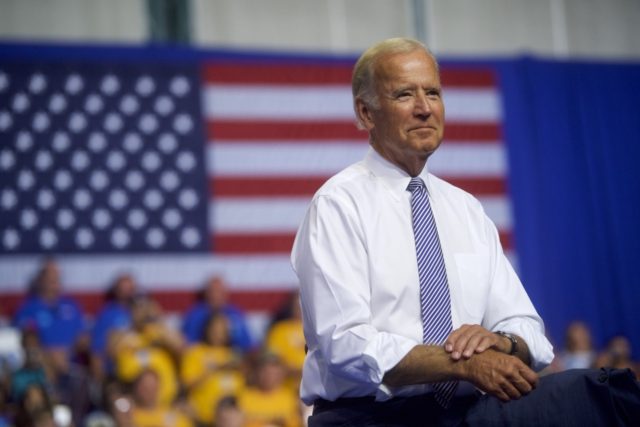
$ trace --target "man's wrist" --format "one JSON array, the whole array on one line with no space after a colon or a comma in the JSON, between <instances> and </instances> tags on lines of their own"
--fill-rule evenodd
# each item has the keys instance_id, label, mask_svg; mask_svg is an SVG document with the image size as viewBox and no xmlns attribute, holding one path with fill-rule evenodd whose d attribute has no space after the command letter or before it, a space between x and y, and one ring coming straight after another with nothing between
<instances>
[{"instance_id":1,"label":"man's wrist","mask_svg":"<svg viewBox=\"0 0 640 427\"><path fill-rule=\"evenodd\" d=\"M502 352L511 355L515 355L518 350L518 340L516 336L512 334L502 331L496 331L495 333L503 338L503 341L507 344L503 347L501 347Z\"/></svg>"}]
</instances>

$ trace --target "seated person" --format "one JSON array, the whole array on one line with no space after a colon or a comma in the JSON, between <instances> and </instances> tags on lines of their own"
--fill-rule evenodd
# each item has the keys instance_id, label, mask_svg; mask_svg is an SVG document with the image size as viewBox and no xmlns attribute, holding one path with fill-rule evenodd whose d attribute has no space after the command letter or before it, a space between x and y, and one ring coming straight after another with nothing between
<instances>
[{"instance_id":1,"label":"seated person","mask_svg":"<svg viewBox=\"0 0 640 427\"><path fill-rule=\"evenodd\" d=\"M193 343L199 340L201 336L201 332L204 324L213 311L219 311L225 314L229 322L231 341L232 346L237 348L245 352L249 351L253 345L246 322L244 313L238 308L228 302L228 290L222 278L218 277L214 277L205 284L198 298L198 302L188 310L184 317L182 331L188 342Z\"/></svg>"},{"instance_id":2,"label":"seated person","mask_svg":"<svg viewBox=\"0 0 640 427\"><path fill-rule=\"evenodd\" d=\"M131 327L131 308L136 292L136 283L131 275L125 274L118 277L106 293L106 303L99 312L96 317L91 336L91 352L98 355L103 355L106 349L107 339L110 332L117 329L121 330Z\"/></svg>"},{"instance_id":3,"label":"seated person","mask_svg":"<svg viewBox=\"0 0 640 427\"><path fill-rule=\"evenodd\" d=\"M302 426L301 413L301 406L298 398L285 383L286 371L279 357L269 354L265 354L258 361L255 382L238 394L238 403L246 418L246 427L266 427L270 426L297 427Z\"/></svg>"},{"instance_id":4,"label":"seated person","mask_svg":"<svg viewBox=\"0 0 640 427\"><path fill-rule=\"evenodd\" d=\"M556 357L552 363L551 368L555 371L561 371L571 369L579 369L590 368L593 364L596 355L592 343L591 334L587 325L580 321L574 321L568 327L565 334L565 343L564 348Z\"/></svg>"},{"instance_id":5,"label":"seated person","mask_svg":"<svg viewBox=\"0 0 640 427\"><path fill-rule=\"evenodd\" d=\"M637 375L640 372L636 363L632 360L631 355L632 354L630 341L624 336L618 335L610 339L605 349L599 354L594 363L595 367L601 367L621 369L629 369Z\"/></svg>"},{"instance_id":6,"label":"seated person","mask_svg":"<svg viewBox=\"0 0 640 427\"><path fill-rule=\"evenodd\" d=\"M268 331L265 342L265 346L267 351L280 357L287 370L288 385L297 393L299 386L305 355L305 341L303 331L299 297L298 292L293 292L287 302L285 309L275 317L274 321Z\"/></svg>"},{"instance_id":7,"label":"seated person","mask_svg":"<svg viewBox=\"0 0 640 427\"><path fill-rule=\"evenodd\" d=\"M44 362L44 349L42 348L38 334L33 330L24 330L21 340L22 348L25 356L22 365L16 371L12 372L10 379L12 400L16 402L21 400L31 385L36 384L46 390L49 386L49 382L46 374L46 370Z\"/></svg>"},{"instance_id":8,"label":"seated person","mask_svg":"<svg viewBox=\"0 0 640 427\"><path fill-rule=\"evenodd\" d=\"M209 318L205 324L201 340L189 347L185 352L182 358L181 369L181 379L188 396L188 401L195 411L199 422L209 425L214 418L214 410L219 400L224 396L237 394L244 386L244 377L240 369L241 357L230 345L229 328L228 320L222 312L214 312Z\"/></svg>"},{"instance_id":9,"label":"seated person","mask_svg":"<svg viewBox=\"0 0 640 427\"><path fill-rule=\"evenodd\" d=\"M237 398L233 396L226 396L219 401L217 407L216 405L213 427L245 427L245 417L237 402Z\"/></svg>"},{"instance_id":10,"label":"seated person","mask_svg":"<svg viewBox=\"0 0 640 427\"><path fill-rule=\"evenodd\" d=\"M46 388L43 384L35 383L31 383L26 388L18 400L17 411L12 424L16 427L21 427L50 426L54 424L44 424L42 420L53 420L53 410L54 406L48 393Z\"/></svg>"},{"instance_id":11,"label":"seated person","mask_svg":"<svg viewBox=\"0 0 640 427\"><path fill-rule=\"evenodd\" d=\"M156 373L160 381L159 400L160 404L167 405L173 401L178 392L178 379L175 362L180 358L183 347L183 341L179 332L172 329L162 322L160 308L155 302L145 297L138 297L132 306L132 328L124 331L115 331L109 338L109 358L114 362L116 377L122 382L132 382L145 368L152 368Z\"/></svg>"},{"instance_id":12,"label":"seated person","mask_svg":"<svg viewBox=\"0 0 640 427\"><path fill-rule=\"evenodd\" d=\"M93 406L90 380L87 372L85 368L71 360L70 353L67 349L60 347L50 348L45 350L45 361L50 387L50 393L55 402L63 405L68 408L70 417L76 426L81 426L83 420L88 414Z\"/></svg>"},{"instance_id":13,"label":"seated person","mask_svg":"<svg viewBox=\"0 0 640 427\"><path fill-rule=\"evenodd\" d=\"M29 293L26 299L15 314L13 322L15 326L21 329L34 328L38 331L42 345L46 347L65 347L70 349L74 346L84 327L84 316L80 308L74 300L62 295L62 288L59 267L54 260L48 258L44 263L30 286Z\"/></svg>"},{"instance_id":14,"label":"seated person","mask_svg":"<svg viewBox=\"0 0 640 427\"><path fill-rule=\"evenodd\" d=\"M191 427L193 424L186 414L169 404L160 402L159 396L160 392L160 379L157 373L151 369L143 369L135 379L132 390L133 404L131 410L131 415L132 425L136 427Z\"/></svg>"}]
</instances>

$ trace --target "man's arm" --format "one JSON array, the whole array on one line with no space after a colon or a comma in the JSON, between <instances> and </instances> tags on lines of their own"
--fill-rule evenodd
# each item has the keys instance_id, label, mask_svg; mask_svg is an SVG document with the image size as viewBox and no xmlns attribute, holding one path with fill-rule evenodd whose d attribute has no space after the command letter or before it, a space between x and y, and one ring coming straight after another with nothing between
<instances>
[{"instance_id":1,"label":"man's arm","mask_svg":"<svg viewBox=\"0 0 640 427\"><path fill-rule=\"evenodd\" d=\"M533 371L518 358L492 349L481 352L468 359L464 358L453 360L443 347L437 346L417 345L396 365L383 376L383 383L391 387L451 380L465 380L470 382L480 389L505 401L518 398L530 392L538 383L538 375Z\"/></svg>"},{"instance_id":2,"label":"man's arm","mask_svg":"<svg viewBox=\"0 0 640 427\"><path fill-rule=\"evenodd\" d=\"M502 353L511 354L512 347L514 346L513 342L507 337L488 330L479 325L463 325L451 333L445 342L444 348L453 360L458 360L462 358L467 359L471 358L474 354L481 353L489 349L493 349ZM528 346L524 339L514 334L511 334L517 342L513 356L515 356L528 366L531 366L531 358Z\"/></svg>"}]
</instances>

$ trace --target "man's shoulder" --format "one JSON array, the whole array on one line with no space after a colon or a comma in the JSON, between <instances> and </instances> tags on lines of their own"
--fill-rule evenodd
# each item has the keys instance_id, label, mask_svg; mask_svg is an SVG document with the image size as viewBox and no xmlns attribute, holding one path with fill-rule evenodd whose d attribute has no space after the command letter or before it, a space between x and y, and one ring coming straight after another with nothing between
<instances>
[{"instance_id":1,"label":"man's shoulder","mask_svg":"<svg viewBox=\"0 0 640 427\"><path fill-rule=\"evenodd\" d=\"M357 190L369 176L369 172L364 165L362 161L352 164L329 178L317 191L315 195L316 197L327 196L335 196Z\"/></svg>"}]
</instances>

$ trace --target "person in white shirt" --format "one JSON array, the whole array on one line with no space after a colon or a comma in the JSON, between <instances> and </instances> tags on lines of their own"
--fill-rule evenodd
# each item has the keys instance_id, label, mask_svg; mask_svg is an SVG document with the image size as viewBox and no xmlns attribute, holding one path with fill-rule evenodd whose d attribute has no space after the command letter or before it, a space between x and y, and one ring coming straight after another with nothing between
<instances>
[{"instance_id":1,"label":"person in white shirt","mask_svg":"<svg viewBox=\"0 0 640 427\"><path fill-rule=\"evenodd\" d=\"M553 360L552 346L545 336L544 325L503 251L495 227L474 197L429 173L426 161L443 141L445 111L437 61L424 45L412 39L388 39L368 49L355 64L352 84L355 112L359 126L369 132L370 148L364 160L352 165L328 180L316 193L297 234L290 259L300 282L305 339L308 347L300 390L302 400L315 408L309 426L347 425L370 426L436 425L459 421L480 398L478 390L498 403L516 400L535 389L539 380L537 372ZM448 286L452 330L443 344L424 343L419 272L412 220L411 193L406 189L414 176L423 180L437 229ZM434 402L435 383L457 383L452 400L439 404Z\"/></svg>"}]
</instances>

